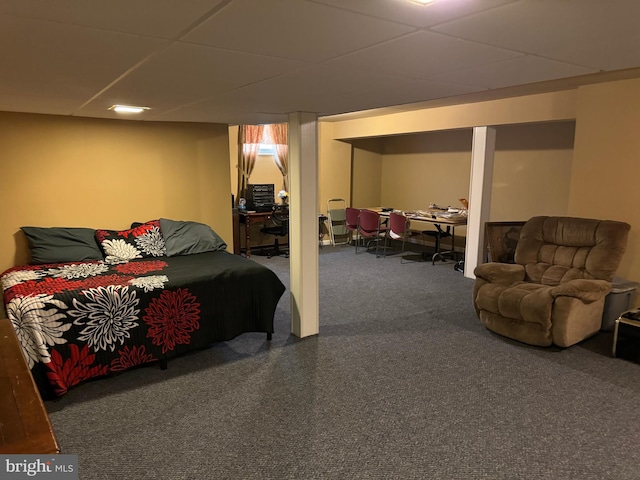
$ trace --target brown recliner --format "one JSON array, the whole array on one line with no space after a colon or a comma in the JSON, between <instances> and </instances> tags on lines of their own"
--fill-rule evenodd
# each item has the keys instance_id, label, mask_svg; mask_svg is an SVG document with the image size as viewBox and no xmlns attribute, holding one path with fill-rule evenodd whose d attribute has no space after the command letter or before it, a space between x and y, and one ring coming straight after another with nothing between
<instances>
[{"instance_id":1,"label":"brown recliner","mask_svg":"<svg viewBox=\"0 0 640 480\"><path fill-rule=\"evenodd\" d=\"M474 271L476 278L473 290L473 303L480 320L489 329L499 334L531 345L568 347L596 333L600 330L605 297L611 288L611 282L617 270L626 246L630 225L624 222L578 218L538 216L528 220L522 229L515 253L515 264L489 263L478 265Z\"/></svg>"}]
</instances>

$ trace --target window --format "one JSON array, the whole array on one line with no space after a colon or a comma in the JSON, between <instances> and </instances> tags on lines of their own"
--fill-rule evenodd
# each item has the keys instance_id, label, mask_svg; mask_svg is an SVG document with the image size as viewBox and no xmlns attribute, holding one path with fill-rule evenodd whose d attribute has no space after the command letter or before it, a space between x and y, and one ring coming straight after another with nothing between
<instances>
[{"instance_id":1,"label":"window","mask_svg":"<svg viewBox=\"0 0 640 480\"><path fill-rule=\"evenodd\" d=\"M258 155L266 155L275 156L276 154L276 148L274 144L271 144L261 143L259 147Z\"/></svg>"},{"instance_id":2,"label":"window","mask_svg":"<svg viewBox=\"0 0 640 480\"><path fill-rule=\"evenodd\" d=\"M263 135L261 140L262 142L259 147L258 155L267 155L271 156L275 158L276 154L276 150L273 139L271 133L271 129L267 126L264 130Z\"/></svg>"}]
</instances>

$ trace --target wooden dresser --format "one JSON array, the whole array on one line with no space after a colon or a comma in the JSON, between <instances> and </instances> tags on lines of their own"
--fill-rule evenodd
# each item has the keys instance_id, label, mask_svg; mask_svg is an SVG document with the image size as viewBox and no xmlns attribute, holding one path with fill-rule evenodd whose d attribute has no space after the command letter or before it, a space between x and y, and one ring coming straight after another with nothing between
<instances>
[{"instance_id":1,"label":"wooden dresser","mask_svg":"<svg viewBox=\"0 0 640 480\"><path fill-rule=\"evenodd\" d=\"M59 447L47 412L24 358L21 347L18 341L11 323L8 319L0 319L0 454L52 454L59 453Z\"/></svg>"}]
</instances>

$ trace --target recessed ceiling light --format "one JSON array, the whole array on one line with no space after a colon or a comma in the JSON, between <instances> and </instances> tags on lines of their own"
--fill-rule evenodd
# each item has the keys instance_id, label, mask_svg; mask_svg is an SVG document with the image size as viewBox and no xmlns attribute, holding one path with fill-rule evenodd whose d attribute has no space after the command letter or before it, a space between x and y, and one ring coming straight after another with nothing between
<instances>
[{"instance_id":1,"label":"recessed ceiling light","mask_svg":"<svg viewBox=\"0 0 640 480\"><path fill-rule=\"evenodd\" d=\"M108 109L114 111L118 113L140 113L146 110L148 110L151 108L147 107L139 106L121 105L113 105Z\"/></svg>"},{"instance_id":2,"label":"recessed ceiling light","mask_svg":"<svg viewBox=\"0 0 640 480\"><path fill-rule=\"evenodd\" d=\"M408 0L411 1L413 3L415 3L421 5L427 5L434 2L436 0Z\"/></svg>"}]
</instances>

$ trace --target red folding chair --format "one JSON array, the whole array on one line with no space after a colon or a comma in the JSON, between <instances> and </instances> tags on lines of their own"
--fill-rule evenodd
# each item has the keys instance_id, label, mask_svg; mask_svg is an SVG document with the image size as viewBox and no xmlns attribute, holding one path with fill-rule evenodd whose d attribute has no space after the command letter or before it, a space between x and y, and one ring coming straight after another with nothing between
<instances>
[{"instance_id":1,"label":"red folding chair","mask_svg":"<svg viewBox=\"0 0 640 480\"><path fill-rule=\"evenodd\" d=\"M401 254L400 259L403 264L404 252L406 239L411 235L409 228L410 224L409 219L404 215L399 213L391 212L389 216L388 231L385 240L385 247L387 246L387 242L389 239L396 240L402 240Z\"/></svg>"},{"instance_id":2,"label":"red folding chair","mask_svg":"<svg viewBox=\"0 0 640 480\"><path fill-rule=\"evenodd\" d=\"M368 250L375 241L376 249L376 257L379 257L380 240L385 239L387 231L387 226L381 224L379 213L366 209L360 210L357 232L363 238L363 242L367 241L366 246ZM356 244L356 253L358 253L358 244Z\"/></svg>"},{"instance_id":3,"label":"red folding chair","mask_svg":"<svg viewBox=\"0 0 640 480\"><path fill-rule=\"evenodd\" d=\"M351 237L351 241L354 241L354 234L357 234L358 226L358 222L360 211L360 209L349 207L348 206L345 210L346 223L345 225ZM356 243L357 248L357 239L355 239Z\"/></svg>"}]
</instances>

